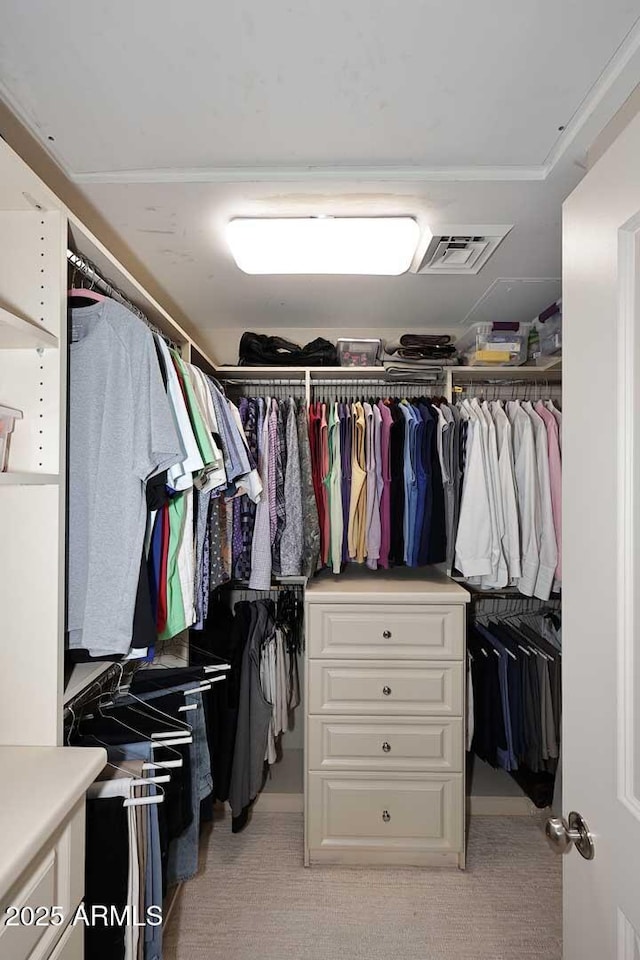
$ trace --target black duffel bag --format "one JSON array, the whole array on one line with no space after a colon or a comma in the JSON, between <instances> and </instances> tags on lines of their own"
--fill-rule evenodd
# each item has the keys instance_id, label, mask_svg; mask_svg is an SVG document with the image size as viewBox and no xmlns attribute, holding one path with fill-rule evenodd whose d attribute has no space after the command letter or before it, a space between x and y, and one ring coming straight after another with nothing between
<instances>
[{"instance_id":1,"label":"black duffel bag","mask_svg":"<svg viewBox=\"0 0 640 960\"><path fill-rule=\"evenodd\" d=\"M325 339L319 337L302 347L295 343L280 337L264 335L246 331L242 336L239 347L239 366L292 366L311 367L338 366L336 347Z\"/></svg>"}]
</instances>

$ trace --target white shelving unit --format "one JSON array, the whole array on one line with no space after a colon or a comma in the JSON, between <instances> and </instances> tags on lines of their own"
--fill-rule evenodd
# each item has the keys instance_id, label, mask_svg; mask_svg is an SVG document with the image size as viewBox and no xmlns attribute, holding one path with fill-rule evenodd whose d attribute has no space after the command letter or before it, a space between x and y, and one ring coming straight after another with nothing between
<instances>
[{"instance_id":1,"label":"white shelving unit","mask_svg":"<svg viewBox=\"0 0 640 960\"><path fill-rule=\"evenodd\" d=\"M63 705L105 673L110 663L76 664L65 689L64 680L66 475L67 353L67 251L71 247L87 258L133 302L139 306L151 322L173 340L187 359L193 354L213 371L214 361L67 208L4 141L0 140L0 403L23 411L11 437L8 471L0 474L0 580L3 598L11 599L2 605L3 658L0 673L0 742L11 745L50 746L62 743Z\"/></svg>"},{"instance_id":2,"label":"white shelving unit","mask_svg":"<svg viewBox=\"0 0 640 960\"><path fill-rule=\"evenodd\" d=\"M0 145L0 317L0 402L23 411L11 436L8 472L0 474L0 581L4 598L11 598L2 604L3 659L0 674L0 728L4 745L55 745L60 740L62 655L64 540L64 429L66 402L66 350L60 348L64 343L66 323L64 296L66 277L63 248L67 222L62 203L3 141Z\"/></svg>"}]
</instances>

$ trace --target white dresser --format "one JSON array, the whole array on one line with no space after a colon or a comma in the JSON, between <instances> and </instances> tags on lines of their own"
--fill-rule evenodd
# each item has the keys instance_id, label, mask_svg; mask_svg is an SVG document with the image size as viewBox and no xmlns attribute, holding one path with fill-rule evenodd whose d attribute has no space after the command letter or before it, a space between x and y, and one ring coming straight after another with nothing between
<instances>
[{"instance_id":1,"label":"white dresser","mask_svg":"<svg viewBox=\"0 0 640 960\"><path fill-rule=\"evenodd\" d=\"M320 862L366 864L465 865L464 713L465 693L465 607L469 593L442 574L422 570L370 571L352 568L339 577L323 574L309 582L306 590L305 735L305 864Z\"/></svg>"}]
</instances>

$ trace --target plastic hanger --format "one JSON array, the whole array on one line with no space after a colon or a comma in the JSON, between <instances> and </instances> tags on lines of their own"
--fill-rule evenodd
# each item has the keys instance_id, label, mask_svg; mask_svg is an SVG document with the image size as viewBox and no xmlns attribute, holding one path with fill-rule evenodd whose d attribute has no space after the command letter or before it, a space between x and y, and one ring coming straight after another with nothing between
<instances>
[{"instance_id":1,"label":"plastic hanger","mask_svg":"<svg viewBox=\"0 0 640 960\"><path fill-rule=\"evenodd\" d=\"M123 807L132 807L148 805L157 805L163 802L165 797L164 789L160 786L156 786L159 780L164 778L137 778L132 776L130 771L114 763L108 762L107 765L124 774L126 779L129 792L129 796L124 798ZM153 783L158 792L144 796L138 797L130 795L136 788L150 785ZM94 781L93 785L95 789L101 782L108 783L109 781L99 781ZM88 792L91 793L91 787Z\"/></svg>"},{"instance_id":2,"label":"plastic hanger","mask_svg":"<svg viewBox=\"0 0 640 960\"><path fill-rule=\"evenodd\" d=\"M96 302L101 302L107 299L105 296L90 288L76 288L74 287L69 290L67 295L69 299L76 298L81 298Z\"/></svg>"}]
</instances>

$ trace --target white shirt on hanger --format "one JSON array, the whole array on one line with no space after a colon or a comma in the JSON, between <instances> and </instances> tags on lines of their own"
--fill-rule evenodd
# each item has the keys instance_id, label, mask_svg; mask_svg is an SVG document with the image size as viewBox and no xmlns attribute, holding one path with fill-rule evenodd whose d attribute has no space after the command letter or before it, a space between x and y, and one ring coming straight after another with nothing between
<instances>
[{"instance_id":1,"label":"white shirt on hanger","mask_svg":"<svg viewBox=\"0 0 640 960\"><path fill-rule=\"evenodd\" d=\"M525 401L522 406L532 422L534 432L540 503L539 567L533 595L542 600L548 600L550 595L558 559L554 521L553 517L549 469L547 428L543 420L535 411L530 401Z\"/></svg>"},{"instance_id":2,"label":"white shirt on hanger","mask_svg":"<svg viewBox=\"0 0 640 960\"><path fill-rule=\"evenodd\" d=\"M193 486L193 474L204 470L204 464L198 447L176 371L170 353L162 338L158 337L156 339L162 354L167 378L167 391L176 429L184 451L184 460L168 469L167 480L168 486L177 491L186 490Z\"/></svg>"},{"instance_id":3,"label":"white shirt on hanger","mask_svg":"<svg viewBox=\"0 0 640 960\"><path fill-rule=\"evenodd\" d=\"M498 457L495 426L487 404L474 399L472 405L481 419L486 472L492 525L492 548L491 552L492 568L492 575L482 578L481 585L484 589L501 589L508 584L508 568L502 545L505 531L505 525L501 494Z\"/></svg>"},{"instance_id":4,"label":"white shirt on hanger","mask_svg":"<svg viewBox=\"0 0 640 960\"><path fill-rule=\"evenodd\" d=\"M216 435L219 435L217 420L210 392L206 383L203 372L191 364L185 364L189 373L204 421L211 434L211 444L216 458L214 462L207 466L206 479L198 485L202 492L219 489L225 489L228 483L224 464L223 454L216 440Z\"/></svg>"},{"instance_id":5,"label":"white shirt on hanger","mask_svg":"<svg viewBox=\"0 0 640 960\"><path fill-rule=\"evenodd\" d=\"M466 446L466 459L455 553L455 565L467 579L490 575L492 571L491 555L492 547L492 528L490 514L489 498L483 456L483 450L480 420L466 399L460 406L460 416L468 422Z\"/></svg>"},{"instance_id":6,"label":"white shirt on hanger","mask_svg":"<svg viewBox=\"0 0 640 960\"><path fill-rule=\"evenodd\" d=\"M506 411L512 426L512 439L521 542L521 565L522 575L517 585L520 592L527 596L533 596L539 567L540 505L536 459L536 451L533 426L528 414L523 410L519 399L506 403Z\"/></svg>"},{"instance_id":7,"label":"white shirt on hanger","mask_svg":"<svg viewBox=\"0 0 640 960\"><path fill-rule=\"evenodd\" d=\"M511 424L500 401L494 399L489 406L495 424L498 453L500 488L504 520L503 549L507 565L509 578L512 583L521 577L520 532L516 492L515 474L513 461L512 432Z\"/></svg>"}]
</instances>

